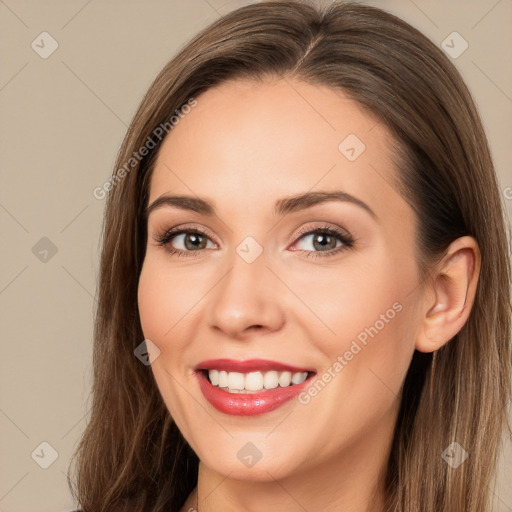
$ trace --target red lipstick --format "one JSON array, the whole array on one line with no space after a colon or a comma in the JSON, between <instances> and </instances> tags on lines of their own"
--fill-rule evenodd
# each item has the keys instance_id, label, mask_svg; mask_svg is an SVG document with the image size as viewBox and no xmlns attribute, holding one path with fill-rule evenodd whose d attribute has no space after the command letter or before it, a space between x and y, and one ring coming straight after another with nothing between
<instances>
[{"instance_id":1,"label":"red lipstick","mask_svg":"<svg viewBox=\"0 0 512 512\"><path fill-rule=\"evenodd\" d=\"M254 371L269 371L273 370L280 371L289 371L293 373L302 372L313 372L314 370L306 368L303 368L268 360L259 359L255 359L239 361L230 359L215 359L213 360L207 360L200 363L194 368L197 370L207 370L212 369L223 370L229 372L235 372L246 373Z\"/></svg>"},{"instance_id":2,"label":"red lipstick","mask_svg":"<svg viewBox=\"0 0 512 512\"><path fill-rule=\"evenodd\" d=\"M311 369L298 367L273 361L256 359L241 361L226 359L218 359L200 362L195 368L200 388L207 401L216 409L226 414L242 416L251 416L266 413L276 409L300 394L309 383L311 375L314 373ZM271 371L298 373L308 372L308 378L302 383L284 387L280 387L247 393L231 393L212 384L206 375L210 369L229 372L249 373L258 371L262 372Z\"/></svg>"}]
</instances>

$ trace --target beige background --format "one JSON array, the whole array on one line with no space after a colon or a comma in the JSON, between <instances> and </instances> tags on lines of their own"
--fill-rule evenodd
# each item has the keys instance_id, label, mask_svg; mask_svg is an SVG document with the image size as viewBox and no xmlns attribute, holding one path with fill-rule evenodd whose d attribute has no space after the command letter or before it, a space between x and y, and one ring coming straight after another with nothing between
<instances>
[{"instance_id":1,"label":"beige background","mask_svg":"<svg viewBox=\"0 0 512 512\"><path fill-rule=\"evenodd\" d=\"M107 181L113 168L115 155L135 108L155 75L186 40L221 14L249 2L216 0L163 1L39 0L0 0L0 55L1 168L0 219L2 230L2 263L0 269L0 298L2 337L0 368L0 510L5 512L40 511L66 511L73 507L64 476L74 447L85 425L87 397L91 383L92 321L97 272L99 238L104 201L93 198L93 189ZM512 31L512 0L454 1L384 0L369 2L394 12L424 32L438 45L453 31L458 31L470 46L455 62L474 94L486 127L508 211L512 213ZM496 490L496 512L512 511L512 447L508 438ZM45 30L59 43L56 51L45 60L30 47L33 40L43 50L39 35ZM41 443L47 441L59 456L46 470L35 462L50 462L51 449ZM44 52L50 48L50 39L45 39Z\"/></svg>"}]
</instances>

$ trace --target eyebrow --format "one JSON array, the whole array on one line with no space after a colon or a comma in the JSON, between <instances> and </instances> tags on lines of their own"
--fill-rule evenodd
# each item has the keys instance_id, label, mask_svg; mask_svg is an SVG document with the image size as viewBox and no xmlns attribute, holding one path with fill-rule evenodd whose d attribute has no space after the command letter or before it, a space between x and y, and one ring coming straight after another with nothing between
<instances>
[{"instance_id":1,"label":"eyebrow","mask_svg":"<svg viewBox=\"0 0 512 512\"><path fill-rule=\"evenodd\" d=\"M378 218L374 211L365 203L361 200L345 192L338 190L333 191L323 191L309 192L288 197L277 200L274 207L274 214L280 216L312 207L316 205L331 201L348 202L356 205L368 212L376 221ZM158 198L150 205L145 210L145 217L148 218L151 212L165 206L178 208L189 211L192 211L209 216L215 215L215 208L214 203L206 199L191 196L181 195L171 196L165 195Z\"/></svg>"}]
</instances>

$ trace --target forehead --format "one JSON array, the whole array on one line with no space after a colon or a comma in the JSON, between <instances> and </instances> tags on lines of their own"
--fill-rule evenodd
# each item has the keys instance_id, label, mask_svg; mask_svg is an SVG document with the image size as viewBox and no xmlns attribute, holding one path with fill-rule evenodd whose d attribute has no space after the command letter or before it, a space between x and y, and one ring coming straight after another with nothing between
<instances>
[{"instance_id":1,"label":"forehead","mask_svg":"<svg viewBox=\"0 0 512 512\"><path fill-rule=\"evenodd\" d=\"M150 202L168 191L211 197L214 202L243 200L245 205L262 204L267 197L292 195L315 189L341 188L354 195L365 196L365 201L384 203L387 194L397 194L390 185L397 176L390 147L390 135L386 127L345 93L323 86L309 84L290 78L282 79L260 82L245 80L230 81L208 90L196 98L198 103L171 131L161 146L151 181Z\"/></svg>"}]
</instances>

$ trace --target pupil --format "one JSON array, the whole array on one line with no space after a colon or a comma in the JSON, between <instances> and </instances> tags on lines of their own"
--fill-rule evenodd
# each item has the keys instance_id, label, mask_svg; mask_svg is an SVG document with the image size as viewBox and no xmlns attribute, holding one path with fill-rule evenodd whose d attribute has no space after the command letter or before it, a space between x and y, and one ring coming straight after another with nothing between
<instances>
[{"instance_id":1,"label":"pupil","mask_svg":"<svg viewBox=\"0 0 512 512\"><path fill-rule=\"evenodd\" d=\"M191 249L204 248L204 241L201 241L201 235L195 234L189 234L185 239L185 244L187 248L187 249Z\"/></svg>"},{"instance_id":2,"label":"pupil","mask_svg":"<svg viewBox=\"0 0 512 512\"><path fill-rule=\"evenodd\" d=\"M330 235L324 234L320 234L315 237L314 244L316 248L317 241L321 241L319 243L319 247L322 248L335 248L335 238ZM327 246L329 246L329 242L331 242L330 247ZM332 242L334 241L334 246L333 246Z\"/></svg>"}]
</instances>

